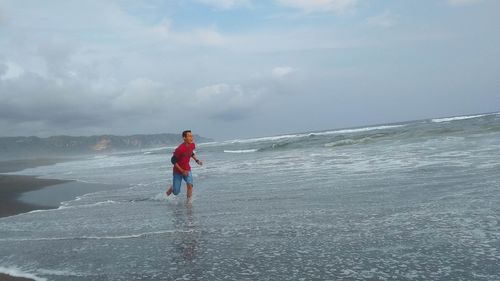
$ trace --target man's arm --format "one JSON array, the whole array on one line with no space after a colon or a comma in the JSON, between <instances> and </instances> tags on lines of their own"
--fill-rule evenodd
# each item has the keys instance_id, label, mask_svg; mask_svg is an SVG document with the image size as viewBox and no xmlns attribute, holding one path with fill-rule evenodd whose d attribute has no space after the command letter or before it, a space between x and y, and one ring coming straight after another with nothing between
<instances>
[{"instance_id":1,"label":"man's arm","mask_svg":"<svg viewBox=\"0 0 500 281\"><path fill-rule=\"evenodd\" d=\"M171 161L175 168L183 174L183 175L187 175L188 172L181 167L180 166L178 163L178 158L176 154L177 154L177 149L176 149L171 158Z\"/></svg>"},{"instance_id":2,"label":"man's arm","mask_svg":"<svg viewBox=\"0 0 500 281\"><path fill-rule=\"evenodd\" d=\"M195 161L198 165L203 165L202 161L199 160L196 156L194 152L193 152L191 156Z\"/></svg>"},{"instance_id":3,"label":"man's arm","mask_svg":"<svg viewBox=\"0 0 500 281\"><path fill-rule=\"evenodd\" d=\"M186 170L182 169L178 163L177 162L174 164L176 168L180 171L181 171L181 172L183 175L186 174Z\"/></svg>"}]
</instances>

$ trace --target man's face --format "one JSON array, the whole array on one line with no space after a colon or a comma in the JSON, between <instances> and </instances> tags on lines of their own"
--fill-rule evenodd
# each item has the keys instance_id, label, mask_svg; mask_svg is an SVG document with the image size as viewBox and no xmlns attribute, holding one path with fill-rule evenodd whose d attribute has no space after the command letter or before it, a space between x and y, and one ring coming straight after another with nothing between
<instances>
[{"instance_id":1,"label":"man's face","mask_svg":"<svg viewBox=\"0 0 500 281\"><path fill-rule=\"evenodd\" d=\"M184 138L184 141L189 144L193 143L193 137L191 132L188 132Z\"/></svg>"}]
</instances>

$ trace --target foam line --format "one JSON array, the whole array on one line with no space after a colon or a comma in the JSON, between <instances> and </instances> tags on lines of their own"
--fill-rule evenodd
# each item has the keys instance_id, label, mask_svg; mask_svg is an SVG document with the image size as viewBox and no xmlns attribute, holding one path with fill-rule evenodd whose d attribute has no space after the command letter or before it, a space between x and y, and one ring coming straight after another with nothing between
<instances>
[{"instance_id":1,"label":"foam line","mask_svg":"<svg viewBox=\"0 0 500 281\"><path fill-rule=\"evenodd\" d=\"M72 240L96 240L119 239L130 239L146 237L152 235L156 235L170 233L191 233L195 230L164 230L162 231L149 232L143 233L126 235L108 236L90 236L68 237L53 237L31 238L12 238L0 239L0 241L11 242L36 241L49 241Z\"/></svg>"},{"instance_id":2,"label":"foam line","mask_svg":"<svg viewBox=\"0 0 500 281\"><path fill-rule=\"evenodd\" d=\"M32 279L36 281L47 281L47 279L39 277L36 276L30 273L24 272L18 268L16 267L1 267L0 265L0 273L2 273L15 277L19 277Z\"/></svg>"},{"instance_id":3,"label":"foam line","mask_svg":"<svg viewBox=\"0 0 500 281\"><path fill-rule=\"evenodd\" d=\"M435 123L439 123L446 122L462 120L477 118L486 116L489 114L482 114L480 115L462 116L453 117L443 118L432 119L431 121Z\"/></svg>"}]
</instances>

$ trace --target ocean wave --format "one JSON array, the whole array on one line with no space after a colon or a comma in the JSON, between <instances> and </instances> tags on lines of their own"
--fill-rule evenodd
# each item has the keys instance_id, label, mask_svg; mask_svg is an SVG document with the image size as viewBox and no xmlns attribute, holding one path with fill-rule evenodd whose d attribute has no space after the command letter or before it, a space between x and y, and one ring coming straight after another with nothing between
<instances>
[{"instance_id":1,"label":"ocean wave","mask_svg":"<svg viewBox=\"0 0 500 281\"><path fill-rule=\"evenodd\" d=\"M401 125L386 125L366 127L360 128L348 129L332 130L319 132L315 132L296 134L292 134L266 137L245 139L239 139L222 142L221 144L243 144L250 143L267 142L271 142L287 140L292 140L300 138L305 138L317 136L322 136L339 134L354 133L371 131L378 130L383 130L403 127L408 125L403 124Z\"/></svg>"},{"instance_id":2,"label":"ocean wave","mask_svg":"<svg viewBox=\"0 0 500 281\"><path fill-rule=\"evenodd\" d=\"M231 140L223 142L222 144L227 144L250 143L261 142L276 141L280 140L285 139L297 138L306 136L309 134L295 134L291 135L282 135L278 136L262 137L258 138L242 139Z\"/></svg>"},{"instance_id":3,"label":"ocean wave","mask_svg":"<svg viewBox=\"0 0 500 281\"><path fill-rule=\"evenodd\" d=\"M312 133L315 135L340 134L351 133L364 132L376 130L382 130L389 129L398 128L406 126L407 125L383 125L381 126L367 127L352 129L345 129L332 131L317 133Z\"/></svg>"},{"instance_id":4,"label":"ocean wave","mask_svg":"<svg viewBox=\"0 0 500 281\"><path fill-rule=\"evenodd\" d=\"M46 281L47 279L39 277L36 276L30 273L24 272L20 269L16 267L1 267L0 265L0 273L2 273L15 277L27 278L32 279L36 281Z\"/></svg>"},{"instance_id":5,"label":"ocean wave","mask_svg":"<svg viewBox=\"0 0 500 281\"><path fill-rule=\"evenodd\" d=\"M246 149L242 150L224 150L224 153L233 153L237 154L242 153L251 153L256 152L259 150L257 149Z\"/></svg>"},{"instance_id":6,"label":"ocean wave","mask_svg":"<svg viewBox=\"0 0 500 281\"><path fill-rule=\"evenodd\" d=\"M359 140L349 139L345 139L332 142L324 144L325 147L332 147L348 145L352 145L366 142L372 140L372 138L366 137L368 138L357 139Z\"/></svg>"},{"instance_id":7,"label":"ocean wave","mask_svg":"<svg viewBox=\"0 0 500 281\"><path fill-rule=\"evenodd\" d=\"M481 114L479 115L462 116L452 117L442 118L432 119L431 121L435 123L449 122L454 121L470 119L482 117L490 115L491 114Z\"/></svg>"}]
</instances>

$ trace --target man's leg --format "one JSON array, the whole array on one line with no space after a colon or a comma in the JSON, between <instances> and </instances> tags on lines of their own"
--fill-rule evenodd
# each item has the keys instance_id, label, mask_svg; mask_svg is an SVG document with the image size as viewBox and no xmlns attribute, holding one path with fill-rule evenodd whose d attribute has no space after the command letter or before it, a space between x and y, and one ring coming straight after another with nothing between
<instances>
[{"instance_id":1,"label":"man's leg","mask_svg":"<svg viewBox=\"0 0 500 281\"><path fill-rule=\"evenodd\" d=\"M190 184L185 185L187 186L187 200L190 201L192 197L192 192L193 186L194 185Z\"/></svg>"},{"instance_id":2,"label":"man's leg","mask_svg":"<svg viewBox=\"0 0 500 281\"><path fill-rule=\"evenodd\" d=\"M186 180L187 194L187 200L190 201L191 201L192 196L193 184L193 180L191 171L190 170L188 175L184 177L185 182Z\"/></svg>"},{"instance_id":3,"label":"man's leg","mask_svg":"<svg viewBox=\"0 0 500 281\"><path fill-rule=\"evenodd\" d=\"M174 173L173 176L173 185L168 189L166 193L168 197L172 192L175 195L179 194L182 180L182 175L179 175Z\"/></svg>"}]
</instances>

